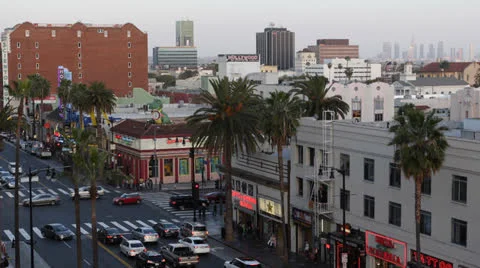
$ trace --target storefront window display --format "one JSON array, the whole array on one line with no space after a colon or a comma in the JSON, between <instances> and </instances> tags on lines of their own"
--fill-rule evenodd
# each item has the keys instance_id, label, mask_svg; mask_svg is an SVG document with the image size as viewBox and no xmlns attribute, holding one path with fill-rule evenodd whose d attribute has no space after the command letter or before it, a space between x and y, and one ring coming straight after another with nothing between
<instances>
[{"instance_id":1,"label":"storefront window display","mask_svg":"<svg viewBox=\"0 0 480 268\"><path fill-rule=\"evenodd\" d=\"M169 176L173 176L173 159L164 159L164 176L168 177Z\"/></svg>"},{"instance_id":2,"label":"storefront window display","mask_svg":"<svg viewBox=\"0 0 480 268\"><path fill-rule=\"evenodd\" d=\"M188 175L189 173L189 160L188 158L184 158L179 160L179 175Z\"/></svg>"},{"instance_id":3,"label":"storefront window display","mask_svg":"<svg viewBox=\"0 0 480 268\"><path fill-rule=\"evenodd\" d=\"M369 231L365 231L366 254L370 257L370 262L374 261L375 267L381 268L385 268L406 267L407 263L407 248L406 243L398 240Z\"/></svg>"}]
</instances>

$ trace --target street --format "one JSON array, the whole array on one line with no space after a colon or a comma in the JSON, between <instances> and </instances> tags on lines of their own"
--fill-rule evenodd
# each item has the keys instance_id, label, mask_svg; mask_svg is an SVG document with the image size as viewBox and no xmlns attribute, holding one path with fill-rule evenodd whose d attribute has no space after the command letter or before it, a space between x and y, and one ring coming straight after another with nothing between
<instances>
[{"instance_id":1,"label":"street","mask_svg":"<svg viewBox=\"0 0 480 268\"><path fill-rule=\"evenodd\" d=\"M50 166L57 169L57 180L47 180L44 172L39 174L39 181L32 183L32 194L51 193L60 196L61 204L54 206L38 206L33 208L35 251L53 268L69 267L76 267L76 244L75 239L68 241L57 241L44 238L40 231L41 227L50 223L61 223L75 233L75 226L74 203L69 194L73 189L73 185L69 178L61 177L63 166L54 160L43 160L22 151L21 156L21 162L24 172L30 167L34 169ZM150 226L161 221L169 221L179 226L186 220L192 220L193 214L191 210L177 211L168 206L168 202L171 192L158 192L140 193L144 201L138 205L115 206L112 202L113 198L121 195L125 191L104 185L106 192L97 201L97 215L98 227L116 227L128 238L132 229L143 226ZM2 241L12 241L14 232L14 190L2 189L0 193L0 208L1 212L0 227ZM208 240L212 253L200 257L200 263L195 267L222 267L225 261L243 255L235 250L227 247L212 238ZM84 267L92 267L92 248L90 216L91 199L81 200L81 222L83 255ZM99 267L134 267L135 259L126 257L120 253L118 245L108 245L99 242ZM222 222L222 215L213 216L210 209L206 214L205 220L200 220L206 224L210 234L219 234ZM21 240L30 240L29 227L29 208L20 206L20 228ZM0 165L6 170L8 163L15 160L15 154L14 145L5 142L5 149L0 155ZM162 238L158 243L145 245L148 249L159 250L161 246L179 240ZM27 199L29 194L28 183L23 183L20 187L20 200ZM28 267L28 263L22 263L22 267Z\"/></svg>"}]
</instances>

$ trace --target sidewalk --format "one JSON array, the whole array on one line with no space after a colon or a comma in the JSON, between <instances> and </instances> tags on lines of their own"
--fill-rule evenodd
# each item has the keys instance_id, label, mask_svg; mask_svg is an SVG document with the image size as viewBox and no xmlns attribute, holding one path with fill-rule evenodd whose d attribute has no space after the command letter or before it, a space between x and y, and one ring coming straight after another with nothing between
<instances>
[{"instance_id":1,"label":"sidewalk","mask_svg":"<svg viewBox=\"0 0 480 268\"><path fill-rule=\"evenodd\" d=\"M181 190L191 190L192 188L192 183L188 182L186 183L176 183L162 184L162 190L168 191ZM204 183L196 181L198 182L200 186L200 190L207 189L214 189L215 187L215 181L207 181Z\"/></svg>"},{"instance_id":2,"label":"sidewalk","mask_svg":"<svg viewBox=\"0 0 480 268\"><path fill-rule=\"evenodd\" d=\"M20 242L20 256L21 266L24 267L29 267L30 265L30 245L29 245L24 242ZM12 246L12 242L4 242L6 247L6 251L9 257L9 268L11 267L15 267L15 250ZM51 268L35 250L34 255L34 266L37 268Z\"/></svg>"},{"instance_id":3,"label":"sidewalk","mask_svg":"<svg viewBox=\"0 0 480 268\"><path fill-rule=\"evenodd\" d=\"M294 268L298 267L309 268L325 268L329 265L318 262L316 263L306 259L304 256L293 253L290 254L289 259L289 263L285 266L282 261L279 255L277 254L276 249L272 249L267 247L266 243L260 240L252 238L248 238L244 239L237 236L233 242L227 242L221 238L221 234L213 234L208 237L214 240L238 251L244 255L255 259L260 262L267 267L274 268L280 268L285 267Z\"/></svg>"}]
</instances>

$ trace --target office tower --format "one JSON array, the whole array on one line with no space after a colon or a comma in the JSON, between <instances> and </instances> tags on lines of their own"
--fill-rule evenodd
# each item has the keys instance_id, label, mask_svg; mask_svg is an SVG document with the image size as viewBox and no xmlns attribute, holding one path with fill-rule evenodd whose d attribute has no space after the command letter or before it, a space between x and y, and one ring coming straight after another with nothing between
<instances>
[{"instance_id":1,"label":"office tower","mask_svg":"<svg viewBox=\"0 0 480 268\"><path fill-rule=\"evenodd\" d=\"M433 44L430 44L429 47L429 49L427 57L430 60L434 60L435 58L435 49Z\"/></svg>"},{"instance_id":2,"label":"office tower","mask_svg":"<svg viewBox=\"0 0 480 268\"><path fill-rule=\"evenodd\" d=\"M310 46L309 45L308 49L316 53L317 63L321 64L325 63L326 58L327 59L344 58L348 57L352 58L359 58L359 45L349 45L349 39L318 39L316 45Z\"/></svg>"},{"instance_id":3,"label":"office tower","mask_svg":"<svg viewBox=\"0 0 480 268\"><path fill-rule=\"evenodd\" d=\"M459 61L463 61L464 59L464 55L463 48L458 48L456 52L456 59Z\"/></svg>"},{"instance_id":4,"label":"office tower","mask_svg":"<svg viewBox=\"0 0 480 268\"><path fill-rule=\"evenodd\" d=\"M177 21L176 24L176 46L182 46L193 47L194 45L194 28L193 21L187 20L183 20L181 21Z\"/></svg>"},{"instance_id":5,"label":"office tower","mask_svg":"<svg viewBox=\"0 0 480 268\"><path fill-rule=\"evenodd\" d=\"M424 59L424 44L420 44L419 51L419 59Z\"/></svg>"},{"instance_id":6,"label":"office tower","mask_svg":"<svg viewBox=\"0 0 480 268\"><path fill-rule=\"evenodd\" d=\"M398 42L395 42L394 49L394 58L396 59L400 59L400 46Z\"/></svg>"},{"instance_id":7,"label":"office tower","mask_svg":"<svg viewBox=\"0 0 480 268\"><path fill-rule=\"evenodd\" d=\"M451 48L450 51L450 61L455 61L456 59L456 50L455 48Z\"/></svg>"},{"instance_id":8,"label":"office tower","mask_svg":"<svg viewBox=\"0 0 480 268\"><path fill-rule=\"evenodd\" d=\"M256 33L256 51L257 55L260 55L260 64L278 66L278 70L286 70L293 69L295 64L295 33L290 31L285 28L280 28L272 26L265 28L263 32Z\"/></svg>"},{"instance_id":9,"label":"office tower","mask_svg":"<svg viewBox=\"0 0 480 268\"><path fill-rule=\"evenodd\" d=\"M196 47L190 47L185 46L181 47L153 47L153 55L154 67L160 69L166 70L182 68L195 69L198 67L198 55Z\"/></svg>"},{"instance_id":10,"label":"office tower","mask_svg":"<svg viewBox=\"0 0 480 268\"><path fill-rule=\"evenodd\" d=\"M384 42L383 44L383 48L382 55L383 59L391 59L392 57L392 46L391 42Z\"/></svg>"},{"instance_id":11,"label":"office tower","mask_svg":"<svg viewBox=\"0 0 480 268\"><path fill-rule=\"evenodd\" d=\"M470 43L469 46L469 52L468 61L473 61L474 59L474 48L472 43Z\"/></svg>"},{"instance_id":12,"label":"office tower","mask_svg":"<svg viewBox=\"0 0 480 268\"><path fill-rule=\"evenodd\" d=\"M437 50L437 59L439 60L443 59L444 55L444 46L443 41L439 41L438 43Z\"/></svg>"}]
</instances>

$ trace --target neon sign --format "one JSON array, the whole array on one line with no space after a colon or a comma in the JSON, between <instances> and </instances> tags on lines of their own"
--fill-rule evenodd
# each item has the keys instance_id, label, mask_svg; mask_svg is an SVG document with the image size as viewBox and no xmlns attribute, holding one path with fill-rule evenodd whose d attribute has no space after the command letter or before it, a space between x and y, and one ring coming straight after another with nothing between
<instances>
[{"instance_id":1,"label":"neon sign","mask_svg":"<svg viewBox=\"0 0 480 268\"><path fill-rule=\"evenodd\" d=\"M453 264L449 262L432 256L422 253L420 255L420 261L422 264L432 268L453 268ZM411 261L417 261L417 257L418 255L416 251L412 249L411 252Z\"/></svg>"},{"instance_id":2,"label":"neon sign","mask_svg":"<svg viewBox=\"0 0 480 268\"><path fill-rule=\"evenodd\" d=\"M370 231L365 231L366 250L366 254L383 260L398 266L402 267L406 267L407 259L407 250L406 243L401 241L378 234Z\"/></svg>"},{"instance_id":3,"label":"neon sign","mask_svg":"<svg viewBox=\"0 0 480 268\"><path fill-rule=\"evenodd\" d=\"M239 201L239 205L244 208L246 208L250 210L255 210L257 202L256 198L246 195L234 190L232 190L232 198L233 198Z\"/></svg>"}]
</instances>

